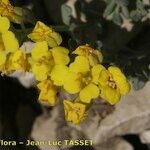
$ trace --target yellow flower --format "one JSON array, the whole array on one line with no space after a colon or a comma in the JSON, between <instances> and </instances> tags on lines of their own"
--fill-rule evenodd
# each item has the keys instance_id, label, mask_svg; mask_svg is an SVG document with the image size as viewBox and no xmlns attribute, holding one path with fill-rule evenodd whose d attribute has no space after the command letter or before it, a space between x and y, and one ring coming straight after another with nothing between
<instances>
[{"instance_id":1,"label":"yellow flower","mask_svg":"<svg viewBox=\"0 0 150 150\"><path fill-rule=\"evenodd\" d=\"M49 50L48 47L46 40L41 42L37 42L31 52L32 60L30 61L32 68L32 70L35 75L36 79L40 81L45 80L47 79L52 69L55 70L55 65L64 65L64 66L68 64L70 60L68 55L69 51L66 48L58 46L53 48ZM60 76L60 73L59 74Z\"/></svg>"},{"instance_id":2,"label":"yellow flower","mask_svg":"<svg viewBox=\"0 0 150 150\"><path fill-rule=\"evenodd\" d=\"M6 17L1 17L0 15L0 26L1 24L0 33L0 67L1 71L5 72L9 71L6 69L8 69L8 65L7 67L6 63L8 64L7 60L8 61L11 62L8 59L9 56L10 58L9 54L10 55L15 52L19 50L19 45L18 41L15 36L14 33L8 30L10 26L10 22L9 21Z\"/></svg>"},{"instance_id":3,"label":"yellow flower","mask_svg":"<svg viewBox=\"0 0 150 150\"><path fill-rule=\"evenodd\" d=\"M45 80L41 82L37 85L40 91L39 100L41 101L48 102L51 106L55 106L57 101L57 91L58 91L56 86L55 86L51 80Z\"/></svg>"},{"instance_id":4,"label":"yellow flower","mask_svg":"<svg viewBox=\"0 0 150 150\"><path fill-rule=\"evenodd\" d=\"M103 66L101 65L96 65L91 68L93 69L91 69L87 59L83 56L77 56L74 62L70 64L69 68L65 67L64 69L62 66L55 66L55 71L52 70L52 79L56 85L63 86L65 90L71 94L75 94L79 92L79 94L80 98L83 103L90 103L92 99L96 98L99 95L98 80L100 73L103 68ZM61 73L61 77L60 79L60 75Z\"/></svg>"},{"instance_id":5,"label":"yellow flower","mask_svg":"<svg viewBox=\"0 0 150 150\"><path fill-rule=\"evenodd\" d=\"M6 17L10 20L16 23L19 23L19 25L22 21L23 16L23 12L22 8L18 7L16 7L12 6L10 2L8 1L10 0L0 0L0 15Z\"/></svg>"},{"instance_id":6,"label":"yellow flower","mask_svg":"<svg viewBox=\"0 0 150 150\"><path fill-rule=\"evenodd\" d=\"M10 26L10 22L9 21L6 17L1 17L0 15L0 51L4 51L5 50L9 52L13 52L18 50L19 49L19 45L18 41L15 36L13 32L9 31L8 30Z\"/></svg>"},{"instance_id":7,"label":"yellow flower","mask_svg":"<svg viewBox=\"0 0 150 150\"><path fill-rule=\"evenodd\" d=\"M28 61L27 56L25 52L25 51L18 50L16 51L15 52L10 54L8 62L9 61L10 61L8 65L8 70L11 71L15 71L20 70L24 72L26 72L28 69Z\"/></svg>"},{"instance_id":8,"label":"yellow flower","mask_svg":"<svg viewBox=\"0 0 150 150\"><path fill-rule=\"evenodd\" d=\"M99 93L99 89L97 85L98 85L98 79L101 71L104 67L101 65L96 65L91 68L88 66L90 66L87 59L83 56L77 56L75 60L72 64L70 64L69 68L70 70L68 74L67 79L64 83L64 89L69 92L69 93L74 94L78 92L79 92L79 96L82 102L86 103L90 103L92 99L98 97Z\"/></svg>"},{"instance_id":9,"label":"yellow flower","mask_svg":"<svg viewBox=\"0 0 150 150\"><path fill-rule=\"evenodd\" d=\"M100 91L100 96L111 104L113 105L117 103L120 100L121 96L127 94L130 90L130 85L125 76L118 67L116 67L112 66L107 69L109 70L103 69L101 72L99 79L100 90L101 92Z\"/></svg>"},{"instance_id":10,"label":"yellow flower","mask_svg":"<svg viewBox=\"0 0 150 150\"><path fill-rule=\"evenodd\" d=\"M44 42L39 42L35 43L35 45L31 51L31 57L30 61L32 72L34 73L36 80L41 81L46 80L48 77L48 75L52 67L50 60L52 56L50 54L48 50L48 46L46 41L42 41Z\"/></svg>"},{"instance_id":11,"label":"yellow flower","mask_svg":"<svg viewBox=\"0 0 150 150\"><path fill-rule=\"evenodd\" d=\"M51 49L50 48L51 55L52 53L52 58L51 62L53 62L53 67L51 71L51 75L50 73L51 78L54 82L54 84L58 86L62 86L66 77L67 77L68 69L66 65L68 64L70 60L69 55L68 57L69 50L63 47L59 46L58 46L56 47L55 47Z\"/></svg>"},{"instance_id":12,"label":"yellow flower","mask_svg":"<svg viewBox=\"0 0 150 150\"><path fill-rule=\"evenodd\" d=\"M74 103L68 100L64 100L64 104L65 118L67 121L71 122L76 125L77 124L78 124L85 119L87 115L86 110L86 105L79 103Z\"/></svg>"},{"instance_id":13,"label":"yellow flower","mask_svg":"<svg viewBox=\"0 0 150 150\"><path fill-rule=\"evenodd\" d=\"M83 56L87 58L91 66L95 66L94 65L102 62L103 58L102 53L98 50L96 50L92 48L87 44L85 45L80 46L72 53L79 55L79 56Z\"/></svg>"},{"instance_id":14,"label":"yellow flower","mask_svg":"<svg viewBox=\"0 0 150 150\"><path fill-rule=\"evenodd\" d=\"M54 82L54 84L58 86L62 86L67 76L68 72L68 67L66 65L69 63L70 59L68 55L69 51L69 50L66 49L66 48L58 46L59 47L55 47L51 49L51 51L53 58L54 66L51 72L51 78ZM60 76L61 73L61 78Z\"/></svg>"},{"instance_id":15,"label":"yellow flower","mask_svg":"<svg viewBox=\"0 0 150 150\"><path fill-rule=\"evenodd\" d=\"M59 33L58 33L54 31L53 30L53 29L47 26L43 23L39 21L36 23L36 25L33 31L28 36L32 41L37 42L43 41L47 41L48 45L51 47L55 47L61 44L62 40L62 39Z\"/></svg>"}]
</instances>

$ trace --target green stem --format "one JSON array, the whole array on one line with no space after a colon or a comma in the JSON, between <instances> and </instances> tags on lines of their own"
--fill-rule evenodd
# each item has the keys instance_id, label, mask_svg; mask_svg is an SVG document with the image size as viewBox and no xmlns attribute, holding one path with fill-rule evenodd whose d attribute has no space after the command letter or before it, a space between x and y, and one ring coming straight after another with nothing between
<instances>
[{"instance_id":1,"label":"green stem","mask_svg":"<svg viewBox=\"0 0 150 150\"><path fill-rule=\"evenodd\" d=\"M58 32L68 32L69 31L69 27L65 25L59 25L55 26L52 26L53 29Z\"/></svg>"}]
</instances>

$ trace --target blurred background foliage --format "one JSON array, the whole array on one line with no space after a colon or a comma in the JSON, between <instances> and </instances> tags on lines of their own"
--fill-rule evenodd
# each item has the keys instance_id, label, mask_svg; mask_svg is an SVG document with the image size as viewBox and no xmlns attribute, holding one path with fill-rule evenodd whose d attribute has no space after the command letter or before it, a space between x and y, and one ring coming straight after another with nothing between
<instances>
[{"instance_id":1,"label":"blurred background foliage","mask_svg":"<svg viewBox=\"0 0 150 150\"><path fill-rule=\"evenodd\" d=\"M16 34L20 40L21 44L25 39L27 41L26 36L33 28L37 20L43 21L45 23L52 26L56 31L60 32L63 38L63 46L68 47L71 51L75 49L78 45L87 43L96 48L102 51L104 58L104 63L107 67L108 64L114 64L122 68L123 70L132 82L135 89L141 89L150 78L150 36L150 0L136 0L132 1L128 0L28 0L24 1L20 0L13 0L13 4L16 6L20 6L24 8L24 22L23 26L19 27L15 25L13 27Z\"/></svg>"}]
</instances>

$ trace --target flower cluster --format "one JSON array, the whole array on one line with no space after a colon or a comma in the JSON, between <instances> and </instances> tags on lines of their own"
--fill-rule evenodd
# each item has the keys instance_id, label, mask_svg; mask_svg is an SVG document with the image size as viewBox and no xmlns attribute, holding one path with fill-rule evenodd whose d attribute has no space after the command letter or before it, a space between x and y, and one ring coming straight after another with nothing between
<instances>
[{"instance_id":1,"label":"flower cluster","mask_svg":"<svg viewBox=\"0 0 150 150\"><path fill-rule=\"evenodd\" d=\"M16 39L15 34L11 31L9 30L10 26L10 22L9 22L8 18L0 16L0 69L3 74L6 74L11 73L18 70L23 70L21 71L26 72L28 69L28 63L27 59L28 59L26 54L25 51L20 49L19 46L18 40Z\"/></svg>"},{"instance_id":2,"label":"flower cluster","mask_svg":"<svg viewBox=\"0 0 150 150\"><path fill-rule=\"evenodd\" d=\"M30 52L20 46L13 32L9 31L10 23L8 18L1 15L0 18L0 71L4 74L10 74L18 70L24 73L29 72L33 73L37 82L37 87L39 90L39 100L44 102L48 102L50 106L56 106L58 99L58 94L62 88L68 93L77 95L75 99L71 100L67 99L63 100L63 104L65 116L66 120L77 124L86 118L89 107L96 98L100 97L102 98L112 105L116 104L120 100L121 96L126 95L130 90L130 85L125 76L118 67L112 66L106 68L102 65L103 57L101 51L93 49L87 44L77 47L75 51L74 50L71 56L68 49L64 47L60 46L62 39L59 33L55 32L52 28L39 21L38 21L33 30L27 37L34 43L32 47ZM75 58L72 62L70 58ZM71 57L73 55L76 57Z\"/></svg>"}]
</instances>

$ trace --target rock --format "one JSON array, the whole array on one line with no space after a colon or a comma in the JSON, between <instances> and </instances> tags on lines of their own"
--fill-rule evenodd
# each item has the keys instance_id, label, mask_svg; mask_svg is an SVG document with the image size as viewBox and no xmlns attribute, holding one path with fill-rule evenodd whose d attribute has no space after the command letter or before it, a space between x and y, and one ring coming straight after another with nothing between
<instances>
[{"instance_id":1,"label":"rock","mask_svg":"<svg viewBox=\"0 0 150 150\"><path fill-rule=\"evenodd\" d=\"M50 148L54 150L60 150L60 148L64 149L62 148L71 147L69 146L65 146L61 145L60 147L52 143L55 142L62 141L62 142L67 139L77 139L80 137L81 139L85 137L74 128L70 127L72 126L67 126L66 122L62 116L62 112L61 114L61 118L60 115L61 108L58 106L59 107L55 107L49 114L44 113L42 116L38 117L34 124L31 136L35 141L49 141L53 144L50 145L46 144L45 145L41 145L38 147L42 150L49 150Z\"/></svg>"},{"instance_id":2,"label":"rock","mask_svg":"<svg viewBox=\"0 0 150 150\"><path fill-rule=\"evenodd\" d=\"M92 139L94 147L102 146L106 149L107 144L103 144L109 141L115 137L124 135L129 134L138 134L149 128L150 128L150 123L149 125L150 119L150 91L149 93L150 86L150 82L148 82L145 87L141 90L137 91L132 90L129 95L123 97L121 101L116 105L114 111L114 107L109 105L102 101L99 101L99 103L96 103L90 111L89 117L83 122L80 125L76 126L70 123L67 123L64 119L64 113L61 106L55 107L45 119L44 116L40 116L35 123L32 133L32 137L36 140L52 140L75 139ZM122 150L124 148L120 148L122 144L117 141L114 146L118 147ZM45 150L49 149L49 145L44 147L42 145L40 148ZM55 146L52 150L56 150L59 148ZM60 148L65 148L64 146Z\"/></svg>"},{"instance_id":3,"label":"rock","mask_svg":"<svg viewBox=\"0 0 150 150\"><path fill-rule=\"evenodd\" d=\"M44 114L41 116L37 118L32 131L32 136L35 141L41 141L56 140L56 134L57 122L55 120L58 115L58 111L55 109L54 108L52 116L50 118L48 115ZM50 149L50 146L48 145L41 145L38 147L42 150L48 150ZM58 150L60 149L56 146L52 146L51 148L54 150Z\"/></svg>"},{"instance_id":4,"label":"rock","mask_svg":"<svg viewBox=\"0 0 150 150\"><path fill-rule=\"evenodd\" d=\"M140 133L146 129L150 128L150 123L149 125L150 119L150 91L149 93L150 86L150 82L148 82L145 87L141 90L137 91L132 90L128 96L123 97L119 104L116 105L115 111L114 111L109 115L103 119L99 124L98 120L99 118L93 118L93 120L95 119L95 122L91 122L87 127L87 123L82 124L76 127L79 131L83 131L89 139L92 139L95 144L103 143L104 142L108 140L108 139L118 135L132 134L136 134Z\"/></svg>"},{"instance_id":5,"label":"rock","mask_svg":"<svg viewBox=\"0 0 150 150\"><path fill-rule=\"evenodd\" d=\"M142 132L139 136L142 143L145 144L150 144L150 130L145 130L147 131Z\"/></svg>"}]
</instances>

